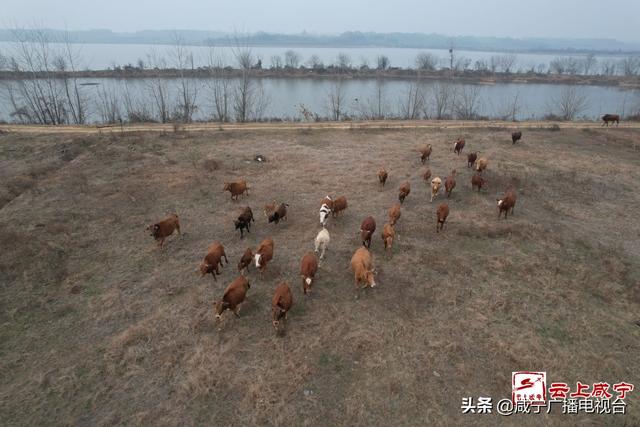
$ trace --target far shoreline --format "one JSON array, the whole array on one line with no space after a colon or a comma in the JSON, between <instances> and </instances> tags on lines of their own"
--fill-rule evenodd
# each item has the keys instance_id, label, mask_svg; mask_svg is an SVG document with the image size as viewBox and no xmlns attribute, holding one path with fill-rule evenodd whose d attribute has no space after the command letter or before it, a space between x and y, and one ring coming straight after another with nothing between
<instances>
[{"instance_id":1,"label":"far shoreline","mask_svg":"<svg viewBox=\"0 0 640 427\"><path fill-rule=\"evenodd\" d=\"M538 73L532 72L511 73L467 70L452 73L449 69L429 70L390 68L386 70L370 69L341 69L337 67L328 67L320 69L304 68L278 68L245 70L231 67L219 68L167 69L143 69L131 66L126 66L113 69L36 73L5 71L0 71L0 80L20 80L36 78L52 78L67 79L72 78L93 79L106 79L193 78L204 79L227 78L237 78L247 73L254 78L352 80L388 79L422 81L446 81L459 84L482 84L486 85L505 84L546 84L619 87L623 89L640 89L640 76L618 76Z\"/></svg>"}]
</instances>

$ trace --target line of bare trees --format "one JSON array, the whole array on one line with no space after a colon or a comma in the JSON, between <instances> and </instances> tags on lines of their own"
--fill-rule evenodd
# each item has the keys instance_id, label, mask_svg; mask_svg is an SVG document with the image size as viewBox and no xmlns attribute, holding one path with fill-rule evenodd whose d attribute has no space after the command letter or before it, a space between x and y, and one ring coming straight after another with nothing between
<instances>
[{"instance_id":1,"label":"line of bare trees","mask_svg":"<svg viewBox=\"0 0 640 427\"><path fill-rule=\"evenodd\" d=\"M16 30L14 34L15 38L14 50L10 56L3 58L2 62L10 71L22 74L22 79L4 83L4 97L13 109L12 116L16 121L49 125L68 124L84 124L87 120L87 100L82 91L75 76L78 65L78 51L68 38L60 39L54 46L44 31L25 32Z\"/></svg>"}]
</instances>

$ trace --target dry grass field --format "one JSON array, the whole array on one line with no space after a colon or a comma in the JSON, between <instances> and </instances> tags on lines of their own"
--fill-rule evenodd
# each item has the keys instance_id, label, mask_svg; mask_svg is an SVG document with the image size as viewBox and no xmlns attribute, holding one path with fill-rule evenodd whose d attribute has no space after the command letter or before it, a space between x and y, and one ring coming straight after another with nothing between
<instances>
[{"instance_id":1,"label":"dry grass field","mask_svg":"<svg viewBox=\"0 0 640 427\"><path fill-rule=\"evenodd\" d=\"M622 129L525 129L522 142L512 146L509 129L304 130L106 133L73 135L7 133L0 135L0 415L3 425L394 425L640 425L640 388L629 395L627 415L463 415L460 408L462 396L491 396L495 401L509 397L512 370L545 370L551 382L640 382L640 130ZM219 331L211 306L237 274L235 266L245 248L256 247L266 235L275 240L275 256L263 279L251 268L249 297L237 319L227 311ZM303 297L299 268L319 229L318 203L327 194L347 196L350 205L342 217L330 220L331 244L311 296ZM443 233L436 234L435 203L430 203L416 148L427 142L435 147L428 167L443 178L456 167L459 181L449 201L451 212ZM380 286L355 293L349 261L358 245L360 221L372 214L379 224L371 246ZM404 203L393 256L385 257L380 232L403 180L410 180L413 190ZM288 280L295 296L285 333L277 336L270 322L270 298L278 282ZM231 260L216 283L194 272L212 240L221 240ZM174 211L181 217L183 236L171 236L160 252L144 227ZM473 194L465 154L473 149L489 158L488 188ZM513 218L498 220L495 199L513 184L519 195ZM289 203L289 221L268 225L261 206L273 199ZM244 177L251 187L249 196L235 203L222 191L223 181ZM249 204L257 220L243 240L233 228L233 219ZM386 188L379 188L376 173L382 163L390 171ZM462 156L455 156L451 142L460 135L468 141ZM267 156L266 164L253 161L256 153Z\"/></svg>"}]
</instances>

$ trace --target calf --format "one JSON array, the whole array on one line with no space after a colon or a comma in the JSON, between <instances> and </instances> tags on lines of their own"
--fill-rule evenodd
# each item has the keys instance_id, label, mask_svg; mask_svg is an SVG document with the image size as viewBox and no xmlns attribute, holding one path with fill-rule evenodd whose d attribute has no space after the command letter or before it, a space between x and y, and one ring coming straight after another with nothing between
<instances>
[{"instance_id":1,"label":"calf","mask_svg":"<svg viewBox=\"0 0 640 427\"><path fill-rule=\"evenodd\" d=\"M247 184L245 180L242 180L237 182L225 182L224 184L223 191L229 191L231 194L231 200L238 200L238 196L246 194L248 195L248 188Z\"/></svg>"},{"instance_id":2,"label":"calf","mask_svg":"<svg viewBox=\"0 0 640 427\"><path fill-rule=\"evenodd\" d=\"M318 269L318 260L313 252L308 252L310 253L305 254L301 262L301 271L300 273L302 277L303 291L305 295L311 291L311 287L316 274Z\"/></svg>"},{"instance_id":3,"label":"calf","mask_svg":"<svg viewBox=\"0 0 640 427\"><path fill-rule=\"evenodd\" d=\"M248 279L241 275L236 278L226 289L221 300L214 303L214 310L216 314L216 319L220 320L222 315L225 310L232 310L236 316L239 317L240 305L244 302L247 291L250 287Z\"/></svg>"},{"instance_id":4,"label":"calf","mask_svg":"<svg viewBox=\"0 0 640 427\"><path fill-rule=\"evenodd\" d=\"M392 248L393 241L395 237L395 230L392 224L390 223L385 223L383 229L382 234L382 238L384 245L385 249L387 252L391 252Z\"/></svg>"},{"instance_id":5,"label":"calf","mask_svg":"<svg viewBox=\"0 0 640 427\"><path fill-rule=\"evenodd\" d=\"M502 211L504 213L505 221L507 218L508 212L511 211L512 216L516 202L517 197L515 191L512 189L508 189L505 195L502 199L497 199L498 213L498 219L500 219Z\"/></svg>"},{"instance_id":6,"label":"calf","mask_svg":"<svg viewBox=\"0 0 640 427\"><path fill-rule=\"evenodd\" d=\"M606 123L607 128L609 126L609 122L616 123L616 126L618 126L620 117L618 114L606 114L602 116L603 123L602 125L603 127Z\"/></svg>"},{"instance_id":7,"label":"calf","mask_svg":"<svg viewBox=\"0 0 640 427\"><path fill-rule=\"evenodd\" d=\"M376 272L373 268L373 263L372 256L368 249L360 246L355 252L351 260L351 267L354 273L354 279L356 291L359 287L360 283L363 282L365 287L369 286L374 287L376 286L375 279Z\"/></svg>"},{"instance_id":8,"label":"calf","mask_svg":"<svg viewBox=\"0 0 640 427\"><path fill-rule=\"evenodd\" d=\"M481 189L487 183L485 179L477 173L472 176L471 180L472 186L472 190L473 190L477 187L479 193Z\"/></svg>"},{"instance_id":9,"label":"calf","mask_svg":"<svg viewBox=\"0 0 640 427\"><path fill-rule=\"evenodd\" d=\"M255 221L253 215L251 208L247 206L234 222L235 228L237 231L239 228L241 235L241 240L243 237L243 229L246 229L249 234L250 230L250 225L252 221Z\"/></svg>"},{"instance_id":10,"label":"calf","mask_svg":"<svg viewBox=\"0 0 640 427\"><path fill-rule=\"evenodd\" d=\"M442 184L442 182L441 178L437 177L435 177L431 182L431 202L432 202L439 192Z\"/></svg>"},{"instance_id":11,"label":"calf","mask_svg":"<svg viewBox=\"0 0 640 427\"><path fill-rule=\"evenodd\" d=\"M487 167L488 166L488 162L487 158L483 157L480 157L476 162L476 170L478 173L482 173Z\"/></svg>"},{"instance_id":12,"label":"calf","mask_svg":"<svg viewBox=\"0 0 640 427\"><path fill-rule=\"evenodd\" d=\"M172 234L173 234L174 230L177 230L178 234L181 234L179 220L177 214L171 214L165 219L153 224L146 227L146 230L150 232L150 234L158 243L159 248L162 249L164 244L165 239Z\"/></svg>"},{"instance_id":13,"label":"calf","mask_svg":"<svg viewBox=\"0 0 640 427\"><path fill-rule=\"evenodd\" d=\"M272 323L277 332L281 318L287 320L287 314L293 304L292 292L286 282L281 282L277 287L272 298Z\"/></svg>"},{"instance_id":14,"label":"calf","mask_svg":"<svg viewBox=\"0 0 640 427\"><path fill-rule=\"evenodd\" d=\"M423 180L428 183L431 177L432 173L430 169L431 168L427 168L427 169L422 175Z\"/></svg>"},{"instance_id":15,"label":"calf","mask_svg":"<svg viewBox=\"0 0 640 427\"><path fill-rule=\"evenodd\" d=\"M289 205L285 203L281 203L275 211L268 218L268 222L270 223L274 222L278 224L280 220L285 219L286 221L287 212L287 208Z\"/></svg>"},{"instance_id":16,"label":"calf","mask_svg":"<svg viewBox=\"0 0 640 427\"><path fill-rule=\"evenodd\" d=\"M437 215L437 219L436 230L438 232L443 229L444 225L449 214L449 208L447 203L443 203L438 206L436 214Z\"/></svg>"},{"instance_id":17,"label":"calf","mask_svg":"<svg viewBox=\"0 0 640 427\"><path fill-rule=\"evenodd\" d=\"M399 191L399 200L402 204L403 203L405 199L410 193L410 184L407 180L400 186Z\"/></svg>"},{"instance_id":18,"label":"calf","mask_svg":"<svg viewBox=\"0 0 640 427\"><path fill-rule=\"evenodd\" d=\"M422 164L423 164L428 160L429 160L432 150L432 148L431 143L427 145L422 147L419 151L421 155L420 157L421 159Z\"/></svg>"},{"instance_id":19,"label":"calf","mask_svg":"<svg viewBox=\"0 0 640 427\"><path fill-rule=\"evenodd\" d=\"M384 167L381 167L378 172L378 177L380 184L384 187L385 184L388 177L388 173L385 169Z\"/></svg>"},{"instance_id":20,"label":"calf","mask_svg":"<svg viewBox=\"0 0 640 427\"><path fill-rule=\"evenodd\" d=\"M467 155L468 161L468 166L469 168L473 167L473 166L476 161L478 156L478 152L472 152L474 153L470 153Z\"/></svg>"},{"instance_id":21,"label":"calf","mask_svg":"<svg viewBox=\"0 0 640 427\"><path fill-rule=\"evenodd\" d=\"M330 240L330 236L328 230L325 228L319 231L315 239L315 251L317 254L320 250L320 260L324 259L325 251L327 250Z\"/></svg>"},{"instance_id":22,"label":"calf","mask_svg":"<svg viewBox=\"0 0 640 427\"><path fill-rule=\"evenodd\" d=\"M242 274L245 269L248 273L248 268L253 258L253 254L251 248L247 248L238 263L237 267L238 271Z\"/></svg>"},{"instance_id":23,"label":"calf","mask_svg":"<svg viewBox=\"0 0 640 427\"><path fill-rule=\"evenodd\" d=\"M452 170L450 175L446 178L445 183L445 191L447 195L447 198L449 198L452 192L456 185L456 181L455 177L456 173L456 169Z\"/></svg>"},{"instance_id":24,"label":"calf","mask_svg":"<svg viewBox=\"0 0 640 427\"><path fill-rule=\"evenodd\" d=\"M362 221L360 232L363 246L371 247L371 240L372 236L375 231L376 227L376 223L373 217L369 216Z\"/></svg>"},{"instance_id":25,"label":"calf","mask_svg":"<svg viewBox=\"0 0 640 427\"><path fill-rule=\"evenodd\" d=\"M399 219L401 215L401 205L400 203L396 203L388 210L389 223L393 226L396 224Z\"/></svg>"},{"instance_id":26,"label":"calf","mask_svg":"<svg viewBox=\"0 0 640 427\"><path fill-rule=\"evenodd\" d=\"M462 151L465 145L465 140L461 138L454 142L454 152L459 155Z\"/></svg>"},{"instance_id":27,"label":"calf","mask_svg":"<svg viewBox=\"0 0 640 427\"><path fill-rule=\"evenodd\" d=\"M262 241L255 254L254 257L256 268L258 268L262 277L265 270L268 262L272 260L274 251L274 242L272 238L267 238Z\"/></svg>"},{"instance_id":28,"label":"calf","mask_svg":"<svg viewBox=\"0 0 640 427\"><path fill-rule=\"evenodd\" d=\"M517 132L512 132L511 136L512 138L512 144L514 144L519 140L521 140L522 136L522 132L520 131L515 131Z\"/></svg>"},{"instance_id":29,"label":"calf","mask_svg":"<svg viewBox=\"0 0 640 427\"><path fill-rule=\"evenodd\" d=\"M339 213L343 211L348 207L347 200L345 196L342 196L335 199L333 205L332 213L333 217L336 217Z\"/></svg>"}]
</instances>

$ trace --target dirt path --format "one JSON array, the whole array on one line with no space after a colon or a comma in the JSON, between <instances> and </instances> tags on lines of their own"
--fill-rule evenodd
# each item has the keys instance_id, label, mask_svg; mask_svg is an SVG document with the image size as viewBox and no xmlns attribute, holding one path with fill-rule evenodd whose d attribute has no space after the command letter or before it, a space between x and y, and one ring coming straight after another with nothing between
<instances>
[{"instance_id":1,"label":"dirt path","mask_svg":"<svg viewBox=\"0 0 640 427\"><path fill-rule=\"evenodd\" d=\"M323 122L317 123L289 122L275 123L221 124L213 122L182 125L180 130L194 131L221 130L225 131L244 130L274 130L321 129L415 129L423 128L428 129L484 129L496 127L502 127L518 129L547 128L556 125L562 129L591 128L602 128L601 122L560 122L538 121L511 122L507 121L461 121L457 120L445 121L419 120L410 121L386 120L384 121ZM53 126L31 125L0 125L0 131L23 133L60 133L89 134L118 131L135 132L146 132L150 131L163 132L174 131L173 124L134 124L121 126L117 125L101 126ZM635 129L640 128L640 122L622 123L619 127L629 129Z\"/></svg>"}]
</instances>

